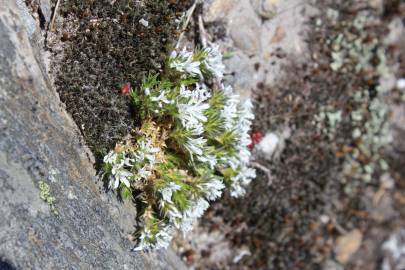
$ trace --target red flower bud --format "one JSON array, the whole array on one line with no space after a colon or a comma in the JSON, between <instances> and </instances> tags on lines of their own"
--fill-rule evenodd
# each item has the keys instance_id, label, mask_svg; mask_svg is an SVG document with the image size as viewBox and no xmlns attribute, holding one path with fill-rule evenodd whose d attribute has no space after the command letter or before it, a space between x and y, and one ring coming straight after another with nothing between
<instances>
[{"instance_id":1,"label":"red flower bud","mask_svg":"<svg viewBox=\"0 0 405 270\"><path fill-rule=\"evenodd\" d=\"M263 138L263 134L259 131L257 132L255 132L251 134L251 140L252 142L247 146L251 151L255 145L261 142Z\"/></svg>"},{"instance_id":2,"label":"red flower bud","mask_svg":"<svg viewBox=\"0 0 405 270\"><path fill-rule=\"evenodd\" d=\"M123 85L121 89L121 94L123 95L127 95L130 91L131 86L130 83L127 83Z\"/></svg>"}]
</instances>

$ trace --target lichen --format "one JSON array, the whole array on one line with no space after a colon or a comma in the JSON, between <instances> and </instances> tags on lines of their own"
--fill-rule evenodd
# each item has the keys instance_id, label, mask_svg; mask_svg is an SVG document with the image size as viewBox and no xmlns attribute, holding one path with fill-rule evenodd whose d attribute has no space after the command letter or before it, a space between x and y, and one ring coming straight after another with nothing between
<instances>
[{"instance_id":1,"label":"lichen","mask_svg":"<svg viewBox=\"0 0 405 270\"><path fill-rule=\"evenodd\" d=\"M382 151L392 140L388 124L389 109L384 100L384 91L378 83L378 79L388 73L389 69L387 66L384 45L376 38L371 37L369 31L366 31L367 26L372 25L374 17L367 13L359 13L353 20L336 22L337 14L328 16L333 24L345 25L343 31L331 39L331 59L330 68L336 73L346 73L350 72L359 76L367 74L364 80L377 81L374 85L359 90L355 89L351 90L347 101L351 108L345 114L341 115L341 110L324 112L325 108L314 117L314 125L332 140L336 139L336 129L345 127L351 133L351 137L345 139L346 149L351 149L344 152L343 176L342 181L348 183L346 187L348 193L352 191L349 178L360 179L369 183L376 172L383 173L387 171L389 167L387 162L382 156Z\"/></svg>"},{"instance_id":2,"label":"lichen","mask_svg":"<svg viewBox=\"0 0 405 270\"><path fill-rule=\"evenodd\" d=\"M47 203L52 213L56 215L59 215L59 213L56 206L55 205L56 199L55 197L51 195L51 191L49 186L46 182L42 181L39 181L40 197L45 203Z\"/></svg>"}]
</instances>

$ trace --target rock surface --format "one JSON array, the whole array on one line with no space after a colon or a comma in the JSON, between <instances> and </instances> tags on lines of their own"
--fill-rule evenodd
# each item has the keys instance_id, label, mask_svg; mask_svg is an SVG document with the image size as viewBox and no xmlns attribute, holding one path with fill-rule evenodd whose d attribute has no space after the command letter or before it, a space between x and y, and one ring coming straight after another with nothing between
<instances>
[{"instance_id":1,"label":"rock surface","mask_svg":"<svg viewBox=\"0 0 405 270\"><path fill-rule=\"evenodd\" d=\"M105 191L95 175L90 155L83 145L78 129L63 108L56 93L51 86L36 52L40 50L31 37L34 28L38 31L35 21L23 19L28 15L20 10L22 1L0 0L0 81L0 269L182 269L183 265L172 252L140 253L131 252L134 243L130 241L128 236L133 229L134 209L117 201L114 195ZM40 198L39 181L44 181L50 186L51 194L57 200L54 204L59 214L55 215L47 204Z\"/></svg>"},{"instance_id":2,"label":"rock surface","mask_svg":"<svg viewBox=\"0 0 405 270\"><path fill-rule=\"evenodd\" d=\"M252 91L262 85L272 86L277 83L285 72L282 67L292 59L304 61L309 58L307 46L305 39L309 26L308 22L311 16L318 12L315 8L311 0L287 0L283 1L277 0L210 0L205 2L203 18L204 22L211 25L222 25L225 29L225 35L217 38L211 26L207 27L208 32L217 39L216 41L222 49L231 55L225 62L229 74L226 78L242 96L249 97Z\"/></svg>"}]
</instances>

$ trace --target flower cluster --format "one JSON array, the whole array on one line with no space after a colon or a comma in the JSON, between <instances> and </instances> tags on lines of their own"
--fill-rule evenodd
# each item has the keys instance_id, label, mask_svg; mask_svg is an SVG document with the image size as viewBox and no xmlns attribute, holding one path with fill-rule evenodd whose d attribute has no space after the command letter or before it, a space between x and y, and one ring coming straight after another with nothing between
<instances>
[{"instance_id":1,"label":"flower cluster","mask_svg":"<svg viewBox=\"0 0 405 270\"><path fill-rule=\"evenodd\" d=\"M255 171L249 167L250 153L248 146L251 142L249 134L252 118L252 105L249 100L241 102L240 97L233 91L232 87L221 84L224 71L221 54L216 46L190 52L186 50L172 53L167 62L165 71L158 75L150 75L144 80L140 89L131 89L130 96L139 113L143 124L127 141L117 145L114 150L107 154L104 159L104 173L110 188L117 191L123 199L130 198L137 204L139 229L134 233L138 240L135 250L146 250L166 248L170 242L174 229L187 233L209 206L209 202L218 199L226 187L234 197L245 194L245 187L255 176Z\"/></svg>"}]
</instances>

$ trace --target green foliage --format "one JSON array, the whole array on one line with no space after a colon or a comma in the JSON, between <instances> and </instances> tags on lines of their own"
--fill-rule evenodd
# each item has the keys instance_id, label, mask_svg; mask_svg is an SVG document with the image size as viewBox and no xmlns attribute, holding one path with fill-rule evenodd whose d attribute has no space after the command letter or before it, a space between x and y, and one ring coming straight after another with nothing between
<instances>
[{"instance_id":1,"label":"green foliage","mask_svg":"<svg viewBox=\"0 0 405 270\"><path fill-rule=\"evenodd\" d=\"M136 202L139 210L139 229L134 233L138 238L137 250L141 250L165 247L169 244L174 229L179 229L185 232L189 231L194 223L209 206L209 202L220 197L224 188L229 187L232 196L244 195L244 187L255 176L255 172L248 165L250 154L246 146L250 143L249 129L253 118L249 101L242 103L230 87L226 87L220 84L224 68L218 48L197 49L194 53L185 51L172 53L163 72L159 74L150 73L143 81L139 89L131 89L129 97L139 114L143 126L131 133L131 138L116 145L115 149L105 156L104 175L109 183L109 187L118 191L122 199L131 199Z\"/></svg>"}]
</instances>

